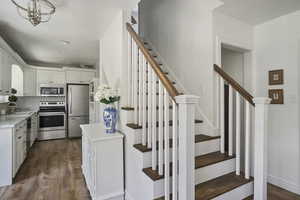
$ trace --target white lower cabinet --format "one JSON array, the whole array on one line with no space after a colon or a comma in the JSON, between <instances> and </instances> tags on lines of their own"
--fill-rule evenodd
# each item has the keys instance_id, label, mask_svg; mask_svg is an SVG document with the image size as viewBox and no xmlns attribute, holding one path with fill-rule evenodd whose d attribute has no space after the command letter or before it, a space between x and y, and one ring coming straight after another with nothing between
<instances>
[{"instance_id":1,"label":"white lower cabinet","mask_svg":"<svg viewBox=\"0 0 300 200\"><path fill-rule=\"evenodd\" d=\"M82 169L86 182L88 188L91 196L93 200L124 200L124 183L123 160L123 135L118 133L114 134L106 134L102 124L90 124L88 125L81 125L82 131Z\"/></svg>"},{"instance_id":2,"label":"white lower cabinet","mask_svg":"<svg viewBox=\"0 0 300 200\"><path fill-rule=\"evenodd\" d=\"M26 119L25 121L17 125L16 126L14 129L14 133L15 139L14 137L15 142L14 155L14 170L13 177L15 176L20 167L24 161L26 157L27 152L26 151L26 130L27 132Z\"/></svg>"}]
</instances>

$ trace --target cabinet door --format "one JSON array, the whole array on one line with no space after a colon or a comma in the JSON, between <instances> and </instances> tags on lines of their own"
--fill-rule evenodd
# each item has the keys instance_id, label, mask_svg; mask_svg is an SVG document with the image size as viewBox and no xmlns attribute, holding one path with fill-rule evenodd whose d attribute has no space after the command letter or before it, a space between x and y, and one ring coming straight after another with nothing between
<instances>
[{"instance_id":1,"label":"cabinet door","mask_svg":"<svg viewBox=\"0 0 300 200\"><path fill-rule=\"evenodd\" d=\"M37 82L38 84L43 83L48 83L61 84L65 84L66 80L65 79L65 72L61 71L49 70L38 69L37 72Z\"/></svg>"},{"instance_id":2,"label":"cabinet door","mask_svg":"<svg viewBox=\"0 0 300 200\"><path fill-rule=\"evenodd\" d=\"M19 129L16 133L17 136L16 141L16 151L15 156L16 154L16 161L15 159L16 165L16 172L18 171L22 163L23 155L23 147L22 149L23 143L23 138L21 134L19 134L20 130Z\"/></svg>"},{"instance_id":3,"label":"cabinet door","mask_svg":"<svg viewBox=\"0 0 300 200\"><path fill-rule=\"evenodd\" d=\"M34 69L28 68L24 68L24 96L36 96L36 70Z\"/></svg>"},{"instance_id":4,"label":"cabinet door","mask_svg":"<svg viewBox=\"0 0 300 200\"><path fill-rule=\"evenodd\" d=\"M89 83L95 76L95 72L91 72L76 70L69 70L67 71L66 72L66 77L67 83Z\"/></svg>"},{"instance_id":5,"label":"cabinet door","mask_svg":"<svg viewBox=\"0 0 300 200\"><path fill-rule=\"evenodd\" d=\"M1 96L4 92L3 83L3 75L4 69L3 71L4 67L4 54L2 49L0 47L0 94Z\"/></svg>"},{"instance_id":6,"label":"cabinet door","mask_svg":"<svg viewBox=\"0 0 300 200\"><path fill-rule=\"evenodd\" d=\"M4 95L8 95L10 94L11 84L11 73L12 59L7 53L3 51L2 62L2 72L1 70L2 78L2 87L4 91Z\"/></svg>"}]
</instances>

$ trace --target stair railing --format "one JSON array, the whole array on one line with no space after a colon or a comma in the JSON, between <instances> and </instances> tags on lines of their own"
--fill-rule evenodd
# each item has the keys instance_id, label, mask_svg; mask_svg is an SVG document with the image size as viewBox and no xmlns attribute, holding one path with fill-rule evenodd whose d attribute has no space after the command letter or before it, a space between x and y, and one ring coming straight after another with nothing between
<instances>
[{"instance_id":1,"label":"stair railing","mask_svg":"<svg viewBox=\"0 0 300 200\"><path fill-rule=\"evenodd\" d=\"M195 130L194 126L195 116L195 106L198 102L198 97L185 95L181 95L174 86L160 66L155 56L151 54L148 48L129 23L126 24L128 35L128 106L133 108L133 122L136 127L142 129L142 144L148 148L152 148L152 171L158 171L159 175L164 177L164 190L165 192L164 199L181 200L195 200L194 174L194 153L195 145L194 140Z\"/></svg>"},{"instance_id":2,"label":"stair railing","mask_svg":"<svg viewBox=\"0 0 300 200\"><path fill-rule=\"evenodd\" d=\"M221 153L225 153L225 112L224 83L227 82L229 86L228 118L228 155L233 157L234 151L234 140L233 133L235 128L236 137L236 147L235 151L236 157L236 175L241 175L241 149L244 148L245 156L244 160L245 164L244 175L246 179L251 179L251 142L254 144L254 162L254 200L267 200L267 136L268 132L267 128L268 122L268 106L270 103L270 98L255 98L237 82L224 71L218 65L214 65L214 71L216 72L218 87L217 86L218 100L218 115L220 134L221 137L220 144ZM241 106L243 100L245 104L245 117L244 121L245 127L245 146L241 147L241 125L242 121L241 114ZM252 131L254 134L254 141L251 141L251 120L254 119L255 127ZM233 119L234 113L234 92L235 94L235 117L235 127ZM252 117L252 109L255 115Z\"/></svg>"}]
</instances>

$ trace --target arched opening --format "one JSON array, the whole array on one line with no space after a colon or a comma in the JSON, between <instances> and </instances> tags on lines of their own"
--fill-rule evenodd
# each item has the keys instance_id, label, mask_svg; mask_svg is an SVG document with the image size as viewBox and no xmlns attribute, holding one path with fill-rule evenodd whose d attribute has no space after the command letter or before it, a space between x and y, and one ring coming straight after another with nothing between
<instances>
[{"instance_id":1,"label":"arched opening","mask_svg":"<svg viewBox=\"0 0 300 200\"><path fill-rule=\"evenodd\" d=\"M17 90L17 94L15 95L19 96L23 96L23 84L24 74L22 68L20 66L13 64L12 67L12 74L11 83L11 87Z\"/></svg>"}]
</instances>

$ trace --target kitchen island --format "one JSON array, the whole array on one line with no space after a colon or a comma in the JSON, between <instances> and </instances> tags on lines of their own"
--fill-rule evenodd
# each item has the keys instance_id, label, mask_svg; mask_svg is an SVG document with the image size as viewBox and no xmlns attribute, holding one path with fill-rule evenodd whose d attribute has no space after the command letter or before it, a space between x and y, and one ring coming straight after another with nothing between
<instances>
[{"instance_id":1,"label":"kitchen island","mask_svg":"<svg viewBox=\"0 0 300 200\"><path fill-rule=\"evenodd\" d=\"M93 200L101 199L106 200L124 200L124 188L123 145L123 135L119 133L111 134L106 134L103 125L99 123L100 124L81 125L82 133L82 170L90 193Z\"/></svg>"}]
</instances>

